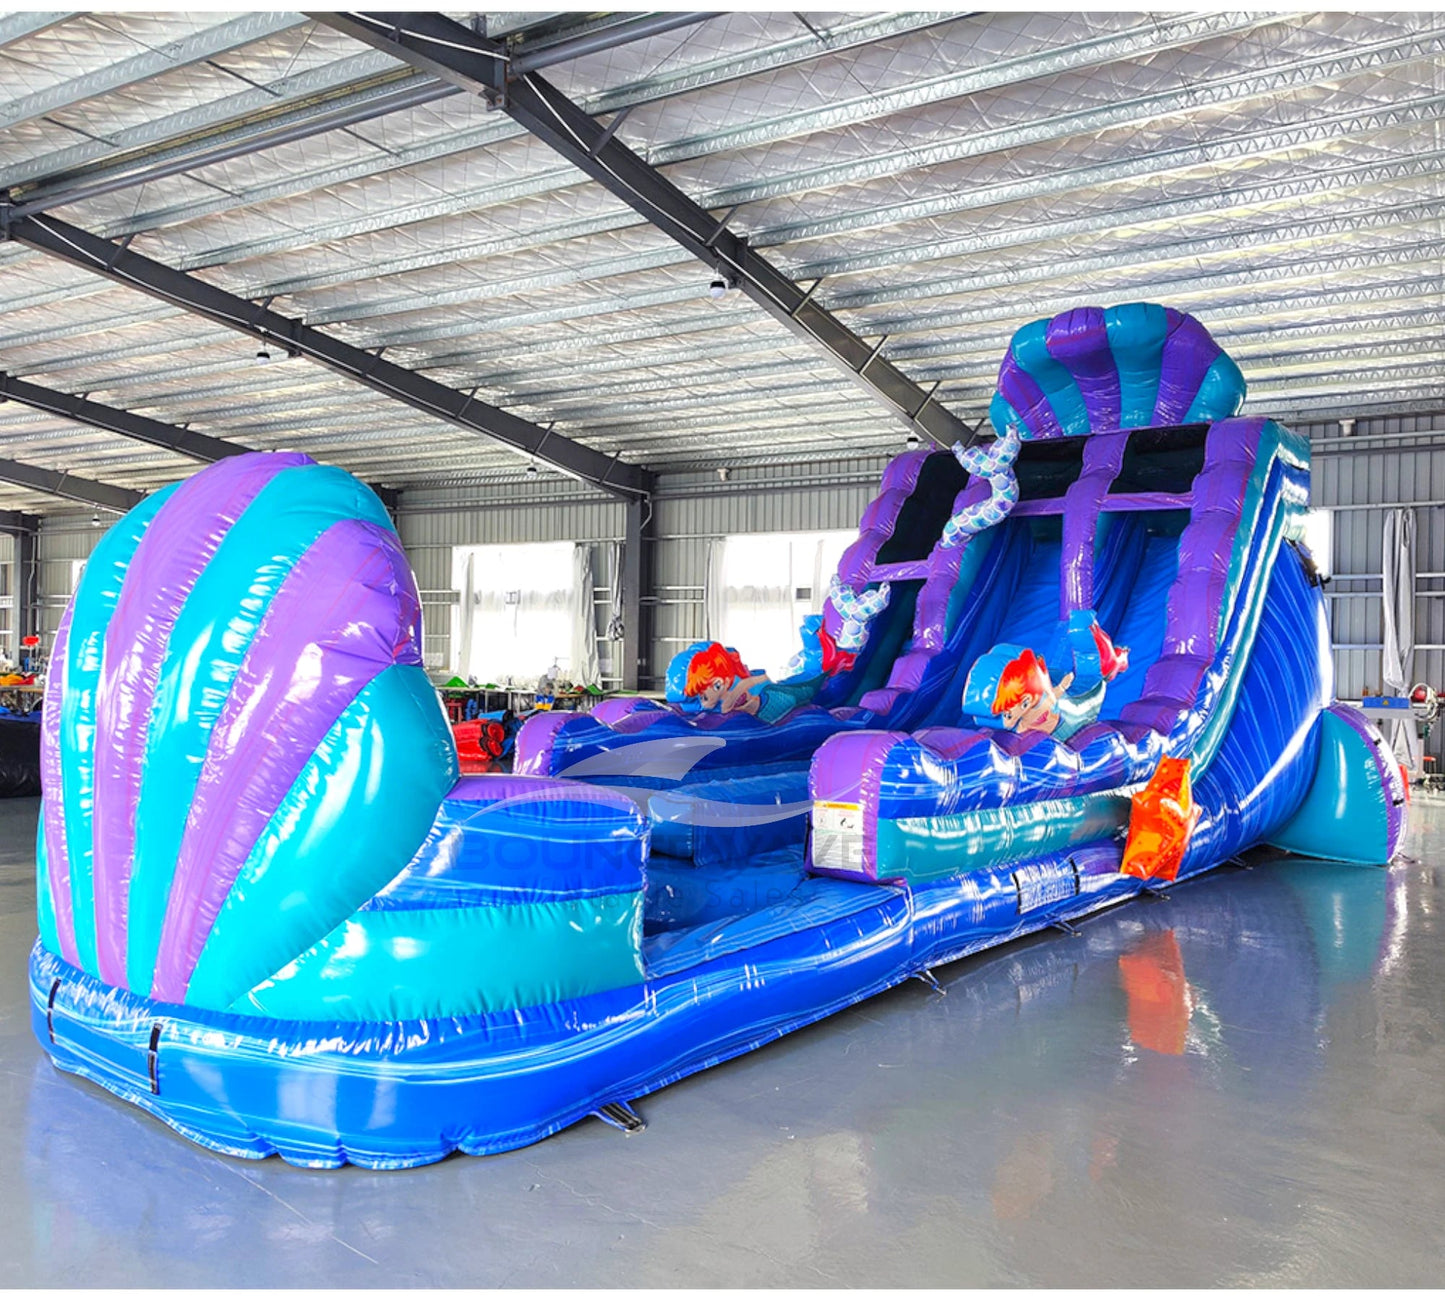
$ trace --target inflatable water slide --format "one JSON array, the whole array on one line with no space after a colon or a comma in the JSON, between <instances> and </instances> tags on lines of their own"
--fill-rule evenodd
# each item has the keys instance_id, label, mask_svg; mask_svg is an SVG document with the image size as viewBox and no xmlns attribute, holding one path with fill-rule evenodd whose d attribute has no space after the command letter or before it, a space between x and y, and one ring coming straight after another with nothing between
<instances>
[{"instance_id":1,"label":"inflatable water slide","mask_svg":"<svg viewBox=\"0 0 1445 1301\"><path fill-rule=\"evenodd\" d=\"M1020 329L1003 361L990 413L995 435L964 448L907 451L891 463L791 668L777 680L748 669L743 649L699 641L668 666L668 701L610 700L585 715L537 715L518 734L514 775L459 777L454 743L421 661L420 600L400 542L376 496L347 473L289 453L236 456L151 496L104 534L56 633L42 735L43 807L37 848L39 936L29 963L34 1028L57 1066L95 1081L216 1152L323 1167L397 1168L523 1146L590 1115L636 1129L635 1099L968 953L1091 913L1220 865L1261 843L1317 857L1384 864L1402 838L1406 798L1398 768L1372 726L1333 698L1324 600L1302 537L1310 474L1307 442L1267 418L1243 417L1244 379L1197 319L1151 304L1075 311Z\"/></svg>"}]
</instances>

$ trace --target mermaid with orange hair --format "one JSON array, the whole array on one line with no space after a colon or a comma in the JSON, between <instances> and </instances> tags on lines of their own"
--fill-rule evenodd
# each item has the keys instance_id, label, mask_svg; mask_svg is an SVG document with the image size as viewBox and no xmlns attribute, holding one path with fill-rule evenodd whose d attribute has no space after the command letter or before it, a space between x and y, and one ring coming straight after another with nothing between
<instances>
[{"instance_id":1,"label":"mermaid with orange hair","mask_svg":"<svg viewBox=\"0 0 1445 1301\"><path fill-rule=\"evenodd\" d=\"M817 692L826 674L774 683L766 673L753 673L745 664L736 650L716 642L698 642L674 659L668 673L668 698L677 702L695 702L699 710L723 713L746 712L766 723L776 722L793 709L810 701Z\"/></svg>"},{"instance_id":2,"label":"mermaid with orange hair","mask_svg":"<svg viewBox=\"0 0 1445 1301\"><path fill-rule=\"evenodd\" d=\"M970 670L963 693L962 710L977 717L998 717L1003 727L1019 733L1041 732L1063 742L1099 718L1108 682L1128 669L1128 647L1115 647L1089 611L1075 611L1064 628L1061 653L1071 653L1075 667L1054 684L1046 663L1030 648L1002 643L980 658ZM1051 658L1063 658L1051 651Z\"/></svg>"}]
</instances>

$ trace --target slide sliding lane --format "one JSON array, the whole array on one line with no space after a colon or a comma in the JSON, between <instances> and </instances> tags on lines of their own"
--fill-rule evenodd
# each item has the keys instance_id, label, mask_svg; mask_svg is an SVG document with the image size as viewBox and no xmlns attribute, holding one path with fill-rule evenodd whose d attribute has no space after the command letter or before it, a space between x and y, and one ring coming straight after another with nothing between
<instances>
[{"instance_id":1,"label":"slide sliding lane","mask_svg":"<svg viewBox=\"0 0 1445 1301\"><path fill-rule=\"evenodd\" d=\"M1143 676L1137 699L1123 703L1114 716L1089 725L1062 744L1043 732L1014 733L994 728L933 728L911 736L890 731L834 738L820 752L812 768L815 868L858 879L932 879L984 864L1017 862L1118 833L1128 822L1130 789L1148 779L1164 754L1192 757L1196 779L1203 777L1229 730L1275 566L1300 563L1283 541L1295 532L1306 498L1307 470L1299 442L1269 422L1230 421L1211 428L1209 463L1195 481L1191 521L1178 541L1179 566L1168 591L1166 632ZM1160 543L1135 574L1132 606L1163 586L1170 569ZM1149 607L1136 605L1140 621Z\"/></svg>"}]
</instances>

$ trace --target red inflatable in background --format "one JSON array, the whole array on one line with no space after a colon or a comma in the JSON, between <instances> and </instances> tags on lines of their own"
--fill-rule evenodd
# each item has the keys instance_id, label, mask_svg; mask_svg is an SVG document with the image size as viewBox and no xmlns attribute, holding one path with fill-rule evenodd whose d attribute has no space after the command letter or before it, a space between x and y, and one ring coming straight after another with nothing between
<instances>
[{"instance_id":1,"label":"red inflatable in background","mask_svg":"<svg viewBox=\"0 0 1445 1301\"><path fill-rule=\"evenodd\" d=\"M452 728L457 747L461 774L473 775L496 771L498 762L504 751L506 740L506 726L494 719L480 719L472 721L453 724Z\"/></svg>"}]
</instances>

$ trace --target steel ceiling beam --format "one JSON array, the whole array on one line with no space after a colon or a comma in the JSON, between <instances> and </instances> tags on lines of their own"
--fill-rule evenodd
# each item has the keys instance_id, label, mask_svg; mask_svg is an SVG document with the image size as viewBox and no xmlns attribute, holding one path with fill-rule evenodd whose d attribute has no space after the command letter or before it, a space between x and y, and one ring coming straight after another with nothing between
<instances>
[{"instance_id":1,"label":"steel ceiling beam","mask_svg":"<svg viewBox=\"0 0 1445 1301\"><path fill-rule=\"evenodd\" d=\"M67 19L80 16L78 12L22 11L9 13L0 18L0 49L57 25Z\"/></svg>"},{"instance_id":2,"label":"steel ceiling beam","mask_svg":"<svg viewBox=\"0 0 1445 1301\"><path fill-rule=\"evenodd\" d=\"M34 410L128 438L205 463L209 463L255 450L235 442L196 432L183 427L89 400L85 397L56 391L15 377L0 370L0 402L11 400ZM399 492L373 483L372 488L389 508L394 510L399 504Z\"/></svg>"},{"instance_id":3,"label":"steel ceiling beam","mask_svg":"<svg viewBox=\"0 0 1445 1301\"><path fill-rule=\"evenodd\" d=\"M663 11L624 21L609 27L565 38L534 51L526 51L525 42L511 54L511 67L515 76L534 71L696 24L719 15L715 12L671 12Z\"/></svg>"},{"instance_id":4,"label":"steel ceiling beam","mask_svg":"<svg viewBox=\"0 0 1445 1301\"><path fill-rule=\"evenodd\" d=\"M395 62L372 50L362 55L274 83L263 91L248 92L121 131L106 141L81 143L50 155L0 168L0 187L39 186L45 179L69 175L86 164L113 158L115 151L175 140L182 143L156 152L158 166L199 147L198 140L208 148L243 143L252 125L226 129L236 113L276 107L278 99L296 102L287 121L297 123L338 102L337 93L363 94L364 83L395 67ZM586 101L590 112L615 111L777 68L784 68L829 54L960 18L957 12L931 12L878 15L839 24L836 28L681 70L661 74L607 90ZM227 194L142 213L104 227L100 233L115 237L334 185L342 185L374 175L526 135L507 121L499 121L430 139L396 150L385 150L363 160L290 175L270 185L248 187L243 195ZM109 162L84 174L88 179L103 179L114 174ZM438 83L441 95L457 94L457 87ZM136 170L131 183L142 184L150 177ZM1147 30L1169 29L1166 21Z\"/></svg>"},{"instance_id":5,"label":"steel ceiling beam","mask_svg":"<svg viewBox=\"0 0 1445 1301\"><path fill-rule=\"evenodd\" d=\"M8 509L0 511L0 532L13 533L32 531L38 527L40 516Z\"/></svg>"},{"instance_id":6,"label":"steel ceiling beam","mask_svg":"<svg viewBox=\"0 0 1445 1301\"><path fill-rule=\"evenodd\" d=\"M1165 49L1282 20L1284 15L1186 15L1164 22L915 82L902 89L752 123L741 136L731 132L692 137L649 148L646 159L655 165L669 164L818 131L831 130L948 99L959 98L1057 72ZM305 230L299 243L294 234L244 241L190 257L178 265L187 270L337 240L388 226L496 206L520 198L552 193L577 184L582 178L574 168L563 167L501 185L458 190L377 216L365 214ZM1138 121L1138 105L1153 104L1154 115L1187 111L1203 96L1246 94L1275 75L1281 80L1292 73L1297 85L1304 65L1325 75L1375 66L1386 51L1413 45L1423 48L1428 33L1368 46L1351 56L1299 61L1245 84L1231 77L1108 106L1099 118L1075 115L1030 124L1028 129L1043 139L1100 128L1108 122ZM102 228L111 237L195 218L229 205L224 200L205 200L171 208L138 213ZM375 166L367 164L312 178L316 185L340 183L436 154L433 142L423 142ZM509 125L484 127L456 138L455 148L472 148L525 134ZM591 115L642 102L625 87L581 102ZM636 223L630 215L612 214L578 226L575 232L537 232L538 238L620 229ZM375 275L436 264L437 257L422 254L396 260L397 265L372 269ZM975 155L994 147L997 132L959 137L959 145ZM732 201L725 190L698 199L706 207L727 206ZM334 283L335 277L307 277L274 292L295 292L309 282ZM442 260L484 255L485 249L448 250ZM272 186L245 194L249 204L274 196ZM281 184L294 190L294 177Z\"/></svg>"},{"instance_id":7,"label":"steel ceiling beam","mask_svg":"<svg viewBox=\"0 0 1445 1301\"><path fill-rule=\"evenodd\" d=\"M1277 205L1317 196L1342 197L1346 192L1409 180L1437 180L1444 175L1445 151L1421 151L1392 162L1317 171L1304 176L1131 209L1131 225L1157 223L1167 230L1184 218L1248 210L1253 205ZM928 244L893 245L880 250L813 260L797 267L797 278L836 277L894 266L902 262L937 260L1114 230L1118 221L1116 204L1086 217L995 229ZM598 344L675 336L680 333L717 328L719 316L715 308L685 324L671 321L665 326L627 327L537 343L537 350L595 352ZM589 302L488 317L488 332L617 312L611 300L602 305ZM125 324L137 318L128 315L75 325L53 326L0 340L6 347L17 347ZM475 327L463 325L375 334L369 346L430 342L475 332ZM628 302L641 307L690 300L696 296L691 287L675 287ZM75 290L67 286L12 301L11 311L74 298ZM254 286L253 294L284 293L295 289L295 278ZM96 354L97 359L144 353L144 344L135 349ZM775 241L766 229L753 235L753 244L766 247ZM550 273L550 283L574 283L579 276L574 271L567 280L562 273ZM1379 224L1381 217L1369 212L1357 218L1362 225ZM392 299L392 311L408 311L404 300ZM353 274L368 274L377 268L353 267ZM147 320L162 320L173 313L148 314Z\"/></svg>"},{"instance_id":8,"label":"steel ceiling beam","mask_svg":"<svg viewBox=\"0 0 1445 1301\"><path fill-rule=\"evenodd\" d=\"M305 108L278 121L263 121L229 139L184 146L165 159L142 154L127 164L107 167L101 175L31 182L14 206L18 215L31 215L209 166L425 104L456 93L456 87L426 79L409 79L349 95L336 104ZM705 13L662 13L580 37L517 60L522 67L544 67L701 21L716 15ZM5 106L0 105L0 128L8 124L4 119ZM82 100L101 91L78 94ZM246 202L257 201L248 194Z\"/></svg>"},{"instance_id":9,"label":"steel ceiling beam","mask_svg":"<svg viewBox=\"0 0 1445 1301\"><path fill-rule=\"evenodd\" d=\"M1098 167L1068 170L1028 181L1005 182L908 204L852 213L810 223L788 223L759 230L750 237L754 250L834 238L1051 195L1095 188L1124 180L1149 179L1246 156L1257 162L1262 155L1336 142L1342 133L1330 127L1343 123L1347 135L1365 134L1410 122L1435 123L1445 105L1445 96L1433 94L1423 100L1374 113L1319 119L1307 127L1263 133L1112 162ZM458 292L473 296L484 292L490 297L688 264L686 256L660 247L490 285L480 281ZM794 194L804 183L800 177L769 180L767 195L759 195L756 182L703 195L707 207L727 207ZM319 319L356 319L416 310L417 295L331 305ZM857 258L862 269L909 260L897 247ZM798 273L800 279L846 273L853 268L836 260L825 270L810 263ZM1008 248L1020 242L1016 235L1007 234L991 242ZM1108 217L1117 226L1120 208L1113 204ZM279 292L298 292L293 277ZM352 266L347 275L353 281L362 269ZM454 265L459 250L453 249L447 261ZM833 306L835 299L825 292L823 301ZM435 294L426 297L426 303L436 304Z\"/></svg>"},{"instance_id":10,"label":"steel ceiling beam","mask_svg":"<svg viewBox=\"0 0 1445 1301\"><path fill-rule=\"evenodd\" d=\"M302 25L303 20L290 12L255 12L188 35L73 78L67 78L41 90L0 103L0 129L9 128L100 96Z\"/></svg>"},{"instance_id":11,"label":"steel ceiling beam","mask_svg":"<svg viewBox=\"0 0 1445 1301\"><path fill-rule=\"evenodd\" d=\"M144 493L54 470L0 458L0 481L49 495L122 512L128 511L145 498Z\"/></svg>"},{"instance_id":12,"label":"steel ceiling beam","mask_svg":"<svg viewBox=\"0 0 1445 1301\"><path fill-rule=\"evenodd\" d=\"M226 161L396 112L418 107L455 93L454 87L424 79L408 79L402 83L386 84L345 97L342 102L305 109L280 121L262 121L235 138L183 148L167 159L141 155L128 165L107 168L102 176L34 182L14 206L17 215L31 215ZM526 66L546 66L696 23L714 15L703 13L661 13L557 44L518 62ZM248 193L246 202L257 201Z\"/></svg>"},{"instance_id":13,"label":"steel ceiling beam","mask_svg":"<svg viewBox=\"0 0 1445 1301\"><path fill-rule=\"evenodd\" d=\"M59 392L0 371L0 401L11 400L39 411L129 438L204 462L212 462L250 451L245 446L89 400L85 397Z\"/></svg>"},{"instance_id":14,"label":"steel ceiling beam","mask_svg":"<svg viewBox=\"0 0 1445 1301\"><path fill-rule=\"evenodd\" d=\"M882 344L868 344L815 302L805 290L749 248L746 241L686 195L541 77L529 72L512 81L506 80L504 51L441 14L321 15L321 20L416 67L497 103L506 113L704 262L710 264L785 328L817 344L847 374L886 405L898 418L944 446L973 439L973 428L931 400L932 396L881 355Z\"/></svg>"},{"instance_id":15,"label":"steel ceiling beam","mask_svg":"<svg viewBox=\"0 0 1445 1301\"><path fill-rule=\"evenodd\" d=\"M0 189L35 182L38 178L71 175L94 163L149 146L164 146L166 142L215 137L218 132L236 129L256 114L290 110L307 101L317 106L334 101L335 96L364 87L395 71L395 63L370 50L234 93L154 117L108 133L104 139L86 139L50 152L0 166Z\"/></svg>"},{"instance_id":16,"label":"steel ceiling beam","mask_svg":"<svg viewBox=\"0 0 1445 1301\"><path fill-rule=\"evenodd\" d=\"M658 360L653 352L640 359L624 357L598 361L591 355L604 346L647 342L664 337L672 342L689 334L702 334L703 342L689 350L669 349L665 361L681 364L709 356L706 335L733 322L714 308L701 316L658 324L594 330L583 336L540 341L529 348L532 354L578 355L576 364L586 373L651 366ZM389 345L405 343L434 344L445 338L476 335L484 329L493 336L511 327L564 319L579 319L603 309L599 304L491 317L485 322L382 334L376 341ZM456 354L443 353L427 359L425 369L464 366L473 373L474 380L494 389L505 386L513 375L479 373L478 367L490 359L511 359L511 350L468 348ZM121 357L152 355L165 345L142 343L119 350L74 354L47 362L47 369L85 367ZM74 336L108 327L109 319L0 339L8 347L26 346L52 338ZM1037 234L1063 235L1111 227L1115 219L1109 213L1096 218L1017 231L1021 241ZM1403 213L1414 212L1414 207L1363 213L1352 219L1360 230L1383 224ZM731 342L723 351L773 351L779 346L776 339L764 338ZM1347 175L1363 184L1381 184L1392 172L1373 167ZM1309 178L1320 193L1339 194L1332 183L1345 178L1337 172ZM200 368L180 367L164 373L166 379L223 368L230 363L203 363ZM1302 196L1307 192L1294 185L1263 190L1273 200ZM809 273L821 272L826 265L841 275L852 266L851 260L839 259L831 263L808 264ZM919 355L920 345L901 340L892 352L899 360ZM677 301L677 290L658 295L655 301ZM1315 234L1324 229L1312 220L1306 223ZM129 318L116 316L113 323L122 324ZM1182 209L1167 215L1184 216Z\"/></svg>"},{"instance_id":17,"label":"steel ceiling beam","mask_svg":"<svg viewBox=\"0 0 1445 1301\"><path fill-rule=\"evenodd\" d=\"M1281 20L1282 15L1214 15L1173 16L1160 22L1009 59L994 60L981 67L914 82L904 90L889 95L855 98L842 104L751 124L755 145L819 130L833 130L879 116L880 111L896 112L1146 52L1151 53ZM503 185L459 190L385 214L387 218L416 222L497 205L518 198L555 192L582 181L575 169L563 167ZM712 76L675 74L667 83L634 83L579 102L590 115L612 112L739 77L740 71L730 63L724 66L704 65ZM679 162L737 147L721 133L650 147L646 158L655 164ZM244 259L295 246L294 239L277 238L249 241L207 251L195 265ZM174 220L192 220L203 214L193 202L187 207L139 214L105 231L115 236ZM492 144L526 134L507 123L452 138L451 152ZM374 230L381 224L375 215L363 214L306 233L330 241ZM438 154L437 142L426 141L403 152L404 165ZM320 185L363 179L379 169L362 165ZM850 30L812 57L864 42ZM896 28L856 33L876 41L900 34ZM635 223L630 215L612 216L604 229L617 229ZM704 206L723 206L724 201L703 200ZM209 212L220 205L201 200ZM408 268L401 264L381 274ZM947 14L954 21L967 15ZM418 260L411 269L430 263Z\"/></svg>"},{"instance_id":18,"label":"steel ceiling beam","mask_svg":"<svg viewBox=\"0 0 1445 1301\"><path fill-rule=\"evenodd\" d=\"M956 137L943 143L845 163L828 171L825 184L842 184L947 161L1108 130L1266 94L1276 94L1375 70L1388 63L1436 57L1445 47L1445 29L1431 29L1357 46L1345 55L1332 54L1283 63L1247 78L1232 74L1092 109ZM1089 59L1118 58L1139 51L1143 39L1132 29L1123 37L1113 34L1043 55L1024 56L913 83L897 90L767 119L733 131L690 137L648 148L646 160L658 166L844 126L1005 85ZM365 214L306 230L301 237L282 235L215 248L178 264L187 269L339 240L388 225L425 220L562 190L582 179L574 168L563 167L497 186L459 190L378 216ZM1186 16L1152 34L1156 50L1209 36L1280 20L1282 15L1239 15ZM535 232L532 242L624 228L635 223L629 215L611 214L570 225L576 229ZM106 227L103 233L117 235L196 216L193 208L141 213ZM391 274L465 256L485 256L488 249L464 248L394 260L398 265L374 268L371 274ZM286 293L335 282L335 274L301 277L274 292ZM772 177L767 197L775 197L779 184L819 188L817 176ZM698 198L703 207L727 207L739 198L728 188ZM583 103L588 113L599 111L591 101Z\"/></svg>"},{"instance_id":19,"label":"steel ceiling beam","mask_svg":"<svg viewBox=\"0 0 1445 1301\"><path fill-rule=\"evenodd\" d=\"M289 294L363 277L389 275L464 258L479 258L552 241L612 229L629 224L630 218L611 215L566 223L562 226L470 245L452 246L436 253L412 254L375 264L350 264L329 273L313 274L254 286L249 292L257 296L268 294ZM1299 61L1247 82L1226 78L1210 84L1220 93L1232 94L1239 89L1259 90L1269 77L1292 75L1297 82L1304 70L1312 70L1311 75L1340 71L1347 66L1356 70L1371 67L1390 53L1402 50L1418 52L1439 41L1438 33L1428 31L1363 47L1343 61L1337 58ZM555 188L578 174L574 168L566 167L559 172L549 172L486 191L450 195L403 211L405 220L424 220L427 216L471 206L484 201L487 206ZM299 247L296 237L288 235L261 241L246 241L185 258L176 264L181 269L192 269L216 262L250 258L267 252ZM342 238L347 234L375 227L376 218L364 218L307 230L302 244ZM144 214L106 227L102 233L110 235L127 233L168 219L195 216L194 211ZM727 206L747 196L746 189L734 185L699 197L704 207ZM794 232L786 228L756 232L752 236L753 247L763 247L787 241ZM664 254L646 254L641 265L619 264L619 270L645 269L649 266L677 265L678 254ZM1165 28L1160 38L1164 47L1178 43L1187 35L1202 36L1201 28L1187 25L1182 28ZM1048 63L1021 59L1004 62L1019 78L1030 71L1036 72ZM856 259L862 264L871 258L874 266L890 258L897 259L898 249L888 249ZM888 214L875 212L863 215L860 223L870 228L889 223ZM1155 108L1172 106L1180 111L1188 105L1189 97L1180 100L1178 92L1171 92L1175 99L1156 103ZM803 184L799 176L773 178L772 187ZM649 154L651 161L672 157L668 151L679 146L665 146ZM1111 51L1118 53L1120 37L1096 38L1094 46L1107 39ZM861 178L858 174L847 171L831 178L839 183ZM1104 111L1116 114L1135 105L1136 101L1129 101L1127 105L1114 105ZM1228 19L1238 22L1232 15L1215 15L1206 17L1217 24ZM896 108L895 97L883 96L876 101ZM945 82L949 93L960 91L956 79ZM980 144L968 137L965 148L976 152ZM366 305L377 310L393 310L390 303ZM1265 147L1267 142L1256 140L1250 144L1253 151ZM248 201L259 201L265 194L248 192ZM876 161L844 166L877 168ZM940 247L933 251L934 256L948 256L948 249ZM1048 128L1048 123L1030 125L1030 130L1039 131ZM965 78L980 76L979 69L959 75ZM347 175L327 176L328 183L345 179ZM386 220L390 223L398 214L388 209ZM394 165L403 165L409 158L398 156ZM1078 119L1076 127L1097 123ZM63 289L49 294L52 299L65 294ZM999 73L992 68L985 70L997 80ZM1052 56L1056 61L1065 58L1064 54L1057 53ZM1067 52L1075 59L1082 57L1077 51ZM807 278L807 274L800 268L797 278ZM31 295L36 302L47 295ZM998 201L1001 196L991 195L989 201ZM916 97L919 93L916 89L906 92ZM805 124L800 121L792 124L799 129ZM1210 34L1216 34L1219 28L1209 28ZM820 274L836 274L830 268ZM1205 197L1218 205L1215 196ZM1184 207L1200 201L1185 201ZM1268 21L1276 21L1278 16L1270 16ZM1374 124L1361 124L1365 130ZM407 310L399 305L394 310ZM763 130L766 123L755 129ZM688 255L682 253L684 263ZM833 234L845 233L840 229ZM682 156L689 156L685 149Z\"/></svg>"},{"instance_id":20,"label":"steel ceiling beam","mask_svg":"<svg viewBox=\"0 0 1445 1301\"><path fill-rule=\"evenodd\" d=\"M106 169L104 175L88 178L47 180L25 187L24 195L11 205L17 215L25 216L76 203L304 139L326 131L346 128L376 117L424 105L452 93L451 89L427 79L411 78L384 83L330 105L273 120L267 117L242 132L242 138L174 151L171 157L161 160L147 154Z\"/></svg>"},{"instance_id":21,"label":"steel ceiling beam","mask_svg":"<svg viewBox=\"0 0 1445 1301\"><path fill-rule=\"evenodd\" d=\"M48 217L11 217L4 225L4 233L13 240L271 344L305 356L376 391L454 425L477 432L622 498L648 492L652 477L640 467L630 465L416 373L282 315L73 226Z\"/></svg>"}]
</instances>

